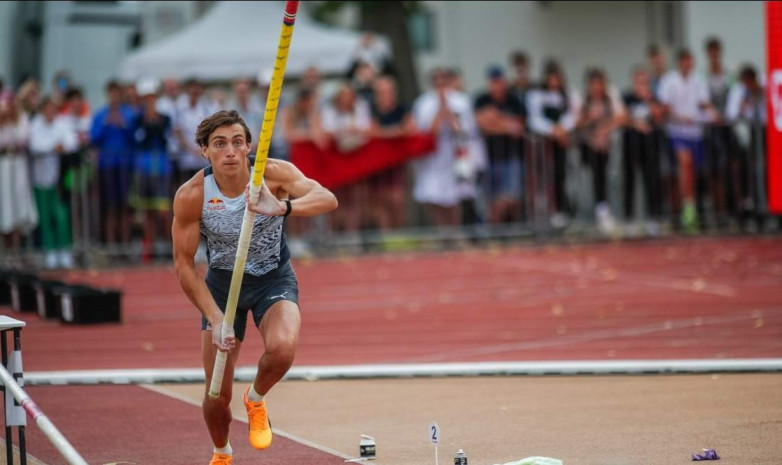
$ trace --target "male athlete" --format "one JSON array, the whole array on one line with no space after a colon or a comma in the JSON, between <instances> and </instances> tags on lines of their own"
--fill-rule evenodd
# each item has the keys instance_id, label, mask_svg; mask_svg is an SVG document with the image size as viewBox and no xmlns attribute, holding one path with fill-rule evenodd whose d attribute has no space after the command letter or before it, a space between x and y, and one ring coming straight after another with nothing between
<instances>
[{"instance_id":1,"label":"male athlete","mask_svg":"<svg viewBox=\"0 0 782 465\"><path fill-rule=\"evenodd\" d=\"M292 364L297 347L300 325L297 278L289 261L290 257L283 232L284 217L291 215L309 217L328 212L337 208L337 199L332 193L304 175L292 164L270 158L267 163L262 189L257 203L251 205L247 192L250 179L249 158L252 134L237 111L220 111L203 120L197 128L196 142L210 166L197 173L179 188L174 201L174 217L172 229L175 267L182 288L202 314L202 357L208 391L217 350L229 352L220 395L216 400L204 396L203 414L215 448L210 465L232 465L232 449L228 439L229 427L232 417L230 406L234 369L246 328L247 312L251 310L254 323L264 340L265 351L259 361L256 378L243 397L250 424L249 440L254 449L268 448L273 438L263 396L284 376ZM257 214L248 252L233 331L223 341L221 331L245 205ZM209 268L205 280L196 273L194 259L201 236L206 236Z\"/></svg>"}]
</instances>

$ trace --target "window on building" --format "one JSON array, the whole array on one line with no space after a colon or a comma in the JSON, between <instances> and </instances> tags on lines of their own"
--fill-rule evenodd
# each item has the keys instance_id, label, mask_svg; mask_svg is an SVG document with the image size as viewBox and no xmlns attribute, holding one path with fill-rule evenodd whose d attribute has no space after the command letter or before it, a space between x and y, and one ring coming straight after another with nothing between
<instances>
[{"instance_id":1,"label":"window on building","mask_svg":"<svg viewBox=\"0 0 782 465\"><path fill-rule=\"evenodd\" d=\"M417 51L422 52L432 52L435 48L435 22L433 13L423 8L420 8L411 13L408 19L408 28L413 48Z\"/></svg>"}]
</instances>

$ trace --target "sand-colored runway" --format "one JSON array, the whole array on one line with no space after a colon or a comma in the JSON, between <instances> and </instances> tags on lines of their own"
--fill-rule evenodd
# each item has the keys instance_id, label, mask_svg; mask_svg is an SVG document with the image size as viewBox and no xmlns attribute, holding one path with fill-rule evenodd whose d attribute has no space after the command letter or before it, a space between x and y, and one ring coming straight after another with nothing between
<instances>
[{"instance_id":1,"label":"sand-colored runway","mask_svg":"<svg viewBox=\"0 0 782 465\"><path fill-rule=\"evenodd\" d=\"M511 377L284 382L268 395L270 414L274 427L347 454L357 456L360 434L369 434L377 439L378 456L375 465L434 464L433 447L427 439L427 425L436 420L442 429L440 463L451 463L458 447L467 451L470 465L490 465L538 455L560 458L568 465L636 465L689 463L691 454L706 448L715 448L727 464L780 464L782 447L782 375L770 374L740 375L621 376L589 377ZM198 402L204 390L201 385L165 385L162 389ZM238 418L245 416L239 397L246 384L238 384L234 391L234 408Z\"/></svg>"}]
</instances>

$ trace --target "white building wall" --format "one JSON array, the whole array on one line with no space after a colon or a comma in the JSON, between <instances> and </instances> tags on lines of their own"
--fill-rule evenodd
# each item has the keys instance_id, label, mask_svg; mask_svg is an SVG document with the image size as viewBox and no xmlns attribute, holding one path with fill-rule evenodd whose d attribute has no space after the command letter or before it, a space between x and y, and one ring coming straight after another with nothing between
<instances>
[{"instance_id":1,"label":"white building wall","mask_svg":"<svg viewBox=\"0 0 782 465\"><path fill-rule=\"evenodd\" d=\"M45 92L51 92L52 78L59 70L68 69L74 81L82 86L87 98L95 106L101 105L104 101L103 89L107 80L114 76L120 61L128 51L131 37L135 30L134 26L113 24L72 24L68 22L68 17L76 8L72 2L47 2L45 10L45 29L42 54L42 82ZM137 5L128 3L120 5L128 14L132 14Z\"/></svg>"},{"instance_id":2,"label":"white building wall","mask_svg":"<svg viewBox=\"0 0 782 465\"><path fill-rule=\"evenodd\" d=\"M140 6L141 20L143 39L145 44L153 43L171 35L184 28L194 21L195 17L195 2L191 1L167 1L141 2Z\"/></svg>"},{"instance_id":3,"label":"white building wall","mask_svg":"<svg viewBox=\"0 0 782 465\"><path fill-rule=\"evenodd\" d=\"M646 5L642 2L426 2L436 15L437 47L436 52L419 54L418 63L424 79L428 70L437 65L455 65L462 70L467 90L473 93L484 86L486 67L493 63L500 64L510 72L509 55L514 49L525 50L532 59L532 77L537 80L544 60L552 55L564 65L570 86L581 89L586 66L595 65L604 68L611 80L622 88L629 83L629 71L632 66L643 62L647 42Z\"/></svg>"},{"instance_id":4,"label":"white building wall","mask_svg":"<svg viewBox=\"0 0 782 465\"><path fill-rule=\"evenodd\" d=\"M0 44L5 44L0 46L0 76L4 81L6 86L16 85L10 81L13 70L13 42L14 26L13 21L16 14L17 2L0 2Z\"/></svg>"},{"instance_id":5,"label":"white building wall","mask_svg":"<svg viewBox=\"0 0 782 465\"><path fill-rule=\"evenodd\" d=\"M764 1L693 1L685 2L684 9L686 42L696 56L696 66L705 71L705 61L704 42L708 36L717 36L723 41L724 63L730 71L735 72L745 63L751 63L756 67L761 75L766 73L766 33Z\"/></svg>"}]
</instances>

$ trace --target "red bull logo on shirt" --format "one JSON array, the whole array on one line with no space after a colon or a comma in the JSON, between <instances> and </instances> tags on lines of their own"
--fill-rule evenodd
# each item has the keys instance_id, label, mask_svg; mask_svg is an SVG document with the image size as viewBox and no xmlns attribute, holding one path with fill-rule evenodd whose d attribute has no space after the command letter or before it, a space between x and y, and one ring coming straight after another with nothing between
<instances>
[{"instance_id":1,"label":"red bull logo on shirt","mask_svg":"<svg viewBox=\"0 0 782 465\"><path fill-rule=\"evenodd\" d=\"M207 201L207 210L209 211L213 211L224 210L225 206L224 201L216 197L213 197Z\"/></svg>"}]
</instances>

